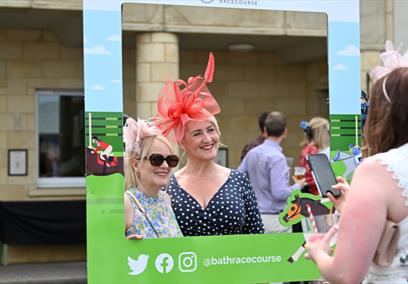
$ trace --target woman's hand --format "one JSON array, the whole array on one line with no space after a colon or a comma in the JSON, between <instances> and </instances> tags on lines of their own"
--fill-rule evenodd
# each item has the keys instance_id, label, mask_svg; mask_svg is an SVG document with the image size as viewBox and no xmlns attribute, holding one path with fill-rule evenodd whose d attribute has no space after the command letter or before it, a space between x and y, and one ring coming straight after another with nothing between
<instances>
[{"instance_id":1,"label":"woman's hand","mask_svg":"<svg viewBox=\"0 0 408 284\"><path fill-rule=\"evenodd\" d=\"M350 185L348 183L343 177L339 176L337 179L338 183L337 184L332 186L333 189L337 189L340 190L341 194L338 198L334 197L330 192L328 192L328 196L329 200L333 203L335 208L336 208L340 213L342 209L346 200L346 197L350 189Z\"/></svg>"},{"instance_id":2,"label":"woman's hand","mask_svg":"<svg viewBox=\"0 0 408 284\"><path fill-rule=\"evenodd\" d=\"M307 240L305 247L307 251L305 255L305 258L310 259L316 262L317 259L324 255L329 256L331 252L330 242L337 232L337 228L336 227L332 227L325 235L321 234L315 234L310 236Z\"/></svg>"},{"instance_id":3,"label":"woman's hand","mask_svg":"<svg viewBox=\"0 0 408 284\"><path fill-rule=\"evenodd\" d=\"M127 235L127 239L132 240L140 240L144 238L144 235L133 234L128 236Z\"/></svg>"}]
</instances>

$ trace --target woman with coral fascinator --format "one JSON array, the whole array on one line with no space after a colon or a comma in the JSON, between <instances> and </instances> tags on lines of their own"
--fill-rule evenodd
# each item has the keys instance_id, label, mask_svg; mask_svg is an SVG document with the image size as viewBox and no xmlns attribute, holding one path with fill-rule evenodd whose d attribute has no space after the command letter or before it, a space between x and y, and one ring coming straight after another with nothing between
<instances>
[{"instance_id":1,"label":"woman with coral fascinator","mask_svg":"<svg viewBox=\"0 0 408 284\"><path fill-rule=\"evenodd\" d=\"M171 176L168 189L176 217L184 236L217 235L263 233L263 227L254 193L247 177L240 172L223 167L214 162L220 142L220 131L216 120L214 116L220 112L220 107L206 85L213 81L214 65L214 58L211 52L204 76L190 77L186 82L182 80L168 81L160 93L158 101L158 113L156 118L158 127L184 150L187 156L187 164Z\"/></svg>"},{"instance_id":2,"label":"woman with coral fascinator","mask_svg":"<svg viewBox=\"0 0 408 284\"><path fill-rule=\"evenodd\" d=\"M407 283L408 271L408 150L408 51L402 56L394 47L391 42L387 41L384 52L380 56L384 66L377 66L370 74L375 81L370 94L368 115L365 127L365 136L369 156L359 166L354 174L352 182L345 199L334 200L334 203L339 202L341 213L335 252L331 256L329 242L337 231L334 227L324 236L315 236L306 243L307 254L317 265L323 277L331 283Z\"/></svg>"},{"instance_id":3,"label":"woman with coral fascinator","mask_svg":"<svg viewBox=\"0 0 408 284\"><path fill-rule=\"evenodd\" d=\"M125 234L128 239L155 238L166 237L182 237L182 235L171 206L170 198L167 193L161 190L167 185L172 168L177 166L179 158L173 152L172 148L167 139L161 135L161 131L150 122L139 119L136 121L132 118L128 118L123 130L125 146L125 223Z\"/></svg>"}]
</instances>

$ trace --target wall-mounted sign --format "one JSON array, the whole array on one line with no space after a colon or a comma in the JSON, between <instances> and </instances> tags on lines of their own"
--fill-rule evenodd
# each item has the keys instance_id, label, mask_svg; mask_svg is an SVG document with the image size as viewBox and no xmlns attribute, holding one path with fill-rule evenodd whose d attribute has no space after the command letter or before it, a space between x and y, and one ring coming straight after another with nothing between
<instances>
[{"instance_id":1,"label":"wall-mounted sign","mask_svg":"<svg viewBox=\"0 0 408 284\"><path fill-rule=\"evenodd\" d=\"M27 176L28 174L28 153L27 149L9 149L8 152L8 175L11 176Z\"/></svg>"}]
</instances>

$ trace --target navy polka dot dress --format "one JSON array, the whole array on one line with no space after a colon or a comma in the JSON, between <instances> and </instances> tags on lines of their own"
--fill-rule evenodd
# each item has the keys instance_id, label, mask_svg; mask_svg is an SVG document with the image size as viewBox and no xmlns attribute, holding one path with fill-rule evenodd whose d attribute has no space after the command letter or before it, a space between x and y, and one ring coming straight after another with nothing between
<instances>
[{"instance_id":1,"label":"navy polka dot dress","mask_svg":"<svg viewBox=\"0 0 408 284\"><path fill-rule=\"evenodd\" d=\"M257 234L264 233L264 229L257 205L256 198L251 185L245 174L232 169L228 179L215 194L205 209L201 208L198 202L179 185L174 175L171 176L168 191L172 201L172 206L176 216L177 221L184 236L221 235L244 234Z\"/></svg>"}]
</instances>

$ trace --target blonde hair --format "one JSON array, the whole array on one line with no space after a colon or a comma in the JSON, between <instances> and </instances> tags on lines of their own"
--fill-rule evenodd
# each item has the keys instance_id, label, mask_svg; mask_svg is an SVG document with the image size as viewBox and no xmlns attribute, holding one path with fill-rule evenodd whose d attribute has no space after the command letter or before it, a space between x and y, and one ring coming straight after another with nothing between
<instances>
[{"instance_id":1,"label":"blonde hair","mask_svg":"<svg viewBox=\"0 0 408 284\"><path fill-rule=\"evenodd\" d=\"M211 124L215 127L218 134L219 135L221 135L221 133L217 119L216 120L215 116L211 115L208 120Z\"/></svg>"},{"instance_id":2,"label":"blonde hair","mask_svg":"<svg viewBox=\"0 0 408 284\"><path fill-rule=\"evenodd\" d=\"M133 166L133 162L137 160L143 161L148 155L155 141L160 141L167 145L170 150L171 154L175 154L173 148L168 140L164 136L160 135L154 135L152 136L148 136L142 139L140 146L140 153L133 151L129 154L125 153L125 158L124 171L125 175L124 186L125 191L133 187L137 187L140 183L140 177L135 170Z\"/></svg>"},{"instance_id":3,"label":"blonde hair","mask_svg":"<svg viewBox=\"0 0 408 284\"><path fill-rule=\"evenodd\" d=\"M313 143L318 149L323 149L329 146L325 144L324 136L326 131L329 131L329 122L327 119L320 117L313 117L309 122L309 130L306 130L306 134L301 144L302 147L308 145L306 144Z\"/></svg>"}]
</instances>

